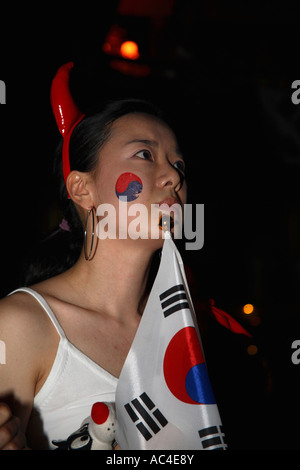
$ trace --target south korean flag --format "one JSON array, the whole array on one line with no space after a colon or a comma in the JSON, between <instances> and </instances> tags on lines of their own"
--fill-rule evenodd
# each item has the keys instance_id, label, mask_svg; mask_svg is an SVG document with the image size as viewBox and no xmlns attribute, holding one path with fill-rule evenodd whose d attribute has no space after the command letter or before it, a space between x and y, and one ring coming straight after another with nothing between
<instances>
[{"instance_id":1,"label":"south korean flag","mask_svg":"<svg viewBox=\"0 0 300 470\"><path fill-rule=\"evenodd\" d=\"M171 238L170 234L166 231L160 266L134 340L120 375L116 393L117 428L116 439L122 450L146 449L191 450L201 449L205 450L226 449L225 439L219 414L209 379L194 311L184 271L182 259Z\"/></svg>"}]
</instances>

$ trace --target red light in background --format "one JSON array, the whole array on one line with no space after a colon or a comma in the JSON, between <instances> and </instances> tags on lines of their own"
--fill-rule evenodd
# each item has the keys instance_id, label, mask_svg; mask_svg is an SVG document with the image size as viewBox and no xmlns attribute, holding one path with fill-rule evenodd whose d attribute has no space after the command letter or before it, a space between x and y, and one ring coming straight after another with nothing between
<instances>
[{"instance_id":1,"label":"red light in background","mask_svg":"<svg viewBox=\"0 0 300 470\"><path fill-rule=\"evenodd\" d=\"M140 64L136 62L132 62L115 59L110 62L110 66L112 69L117 71L125 75L128 75L136 77L145 77L149 76L151 72L151 68L146 64Z\"/></svg>"},{"instance_id":2,"label":"red light in background","mask_svg":"<svg viewBox=\"0 0 300 470\"><path fill-rule=\"evenodd\" d=\"M125 29L116 24L113 24L110 29L108 33L104 43L102 47L102 49L106 54L114 56L119 56L120 54L120 48L122 44L126 39L126 35L127 33Z\"/></svg>"},{"instance_id":3,"label":"red light in background","mask_svg":"<svg viewBox=\"0 0 300 470\"><path fill-rule=\"evenodd\" d=\"M123 15L133 16L137 16L144 17L142 16L155 17L164 17L172 15L174 7L175 1L173 0L136 0L120 0L118 7L118 14Z\"/></svg>"}]
</instances>

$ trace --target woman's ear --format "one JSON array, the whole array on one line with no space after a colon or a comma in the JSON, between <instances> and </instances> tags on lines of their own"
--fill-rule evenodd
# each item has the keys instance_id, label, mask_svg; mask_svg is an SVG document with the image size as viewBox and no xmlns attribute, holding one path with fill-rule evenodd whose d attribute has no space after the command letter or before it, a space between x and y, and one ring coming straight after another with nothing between
<instances>
[{"instance_id":1,"label":"woman's ear","mask_svg":"<svg viewBox=\"0 0 300 470\"><path fill-rule=\"evenodd\" d=\"M73 202L85 209L88 209L93 206L92 200L92 196L89 190L88 186L89 180L90 182L90 177L89 173L81 172L75 170L71 172L68 176L66 183L66 187L69 195Z\"/></svg>"}]
</instances>

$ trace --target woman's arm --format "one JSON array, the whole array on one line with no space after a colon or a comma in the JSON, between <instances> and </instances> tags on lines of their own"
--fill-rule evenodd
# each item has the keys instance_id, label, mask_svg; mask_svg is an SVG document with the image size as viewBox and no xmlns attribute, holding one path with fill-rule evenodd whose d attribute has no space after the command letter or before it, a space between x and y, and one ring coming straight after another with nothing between
<instances>
[{"instance_id":1,"label":"woman's arm","mask_svg":"<svg viewBox=\"0 0 300 470\"><path fill-rule=\"evenodd\" d=\"M40 366L43 355L43 332L36 305L32 305L24 293L18 294L0 300L0 339L4 348L5 357L0 366L0 449L15 448L25 448L25 435L32 408L36 384L40 375Z\"/></svg>"}]
</instances>

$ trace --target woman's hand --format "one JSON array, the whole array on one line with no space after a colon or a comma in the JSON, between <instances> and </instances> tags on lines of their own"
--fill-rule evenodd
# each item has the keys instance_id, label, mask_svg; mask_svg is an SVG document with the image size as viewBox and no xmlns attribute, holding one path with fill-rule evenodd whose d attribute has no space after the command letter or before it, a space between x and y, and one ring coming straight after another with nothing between
<instances>
[{"instance_id":1,"label":"woman's hand","mask_svg":"<svg viewBox=\"0 0 300 470\"><path fill-rule=\"evenodd\" d=\"M21 430L20 423L20 419L12 415L10 408L6 404L1 402L0 405L0 450L24 450L29 448L26 445L26 439L24 434Z\"/></svg>"}]
</instances>

